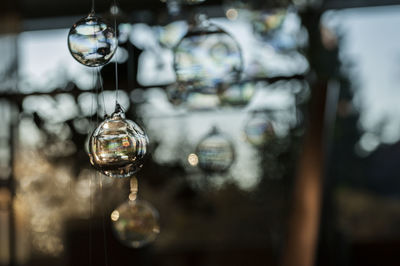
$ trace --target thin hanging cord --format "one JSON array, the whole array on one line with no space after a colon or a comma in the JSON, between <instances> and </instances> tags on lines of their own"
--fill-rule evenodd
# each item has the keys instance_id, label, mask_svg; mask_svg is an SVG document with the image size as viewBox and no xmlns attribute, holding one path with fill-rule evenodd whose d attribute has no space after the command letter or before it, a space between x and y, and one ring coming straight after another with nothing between
<instances>
[{"instance_id":1,"label":"thin hanging cord","mask_svg":"<svg viewBox=\"0 0 400 266\"><path fill-rule=\"evenodd\" d=\"M103 238L105 258L105 265L108 266L108 255L107 244L107 240L105 224L105 214L103 201L102 203L102 215L103 233ZM102 201L105 199L102 197L104 197L103 188L102 177L101 175L97 175L100 176L100 188Z\"/></svg>"},{"instance_id":2,"label":"thin hanging cord","mask_svg":"<svg viewBox=\"0 0 400 266\"><path fill-rule=\"evenodd\" d=\"M89 207L89 266L92 266L92 175L90 175L89 180L89 202L90 200Z\"/></svg>"},{"instance_id":3,"label":"thin hanging cord","mask_svg":"<svg viewBox=\"0 0 400 266\"><path fill-rule=\"evenodd\" d=\"M108 266L108 260L107 241L105 223L104 205L102 201L102 215L103 235L103 241L105 257L105 265ZM97 71L99 82L100 88L100 92L102 95L103 112L103 116L105 117L107 113L106 112L105 100L103 82L101 75L100 69L101 68L97 67ZM103 196L104 196L103 192L103 188L102 177L97 171L96 173L97 179L101 178L100 179L100 188L101 198L103 202ZM97 114L97 122L99 118ZM99 103L98 107L101 104ZM98 121L97 124L98 126Z\"/></svg>"},{"instance_id":4,"label":"thin hanging cord","mask_svg":"<svg viewBox=\"0 0 400 266\"><path fill-rule=\"evenodd\" d=\"M118 78L118 61L116 57L115 59L115 81L116 85L115 90L116 90L115 95L115 104L117 107L118 103L118 95L119 91ZM114 0L114 6L116 11L114 15L114 29L117 40L118 40L117 25L117 17L116 19L118 7L117 6L116 0ZM118 50L118 47L117 48Z\"/></svg>"},{"instance_id":5,"label":"thin hanging cord","mask_svg":"<svg viewBox=\"0 0 400 266\"><path fill-rule=\"evenodd\" d=\"M101 68L97 67L98 79L99 79L100 87L100 92L102 95L103 111L103 117L105 117L107 113L106 112L105 98L104 93L103 81L101 76L100 69Z\"/></svg>"},{"instance_id":6,"label":"thin hanging cord","mask_svg":"<svg viewBox=\"0 0 400 266\"><path fill-rule=\"evenodd\" d=\"M95 13L95 0L92 0L91 13Z\"/></svg>"},{"instance_id":7,"label":"thin hanging cord","mask_svg":"<svg viewBox=\"0 0 400 266\"><path fill-rule=\"evenodd\" d=\"M92 70L92 80L93 88L92 90L94 94L91 100L90 114L90 122L88 131L88 135L89 137L94 128L93 127L93 111L96 110L95 114L96 116L96 121L98 121L97 109L98 97L98 85L95 70ZM89 266L92 266L92 217L93 209L92 182L93 176L91 173L89 176ZM96 108L95 105L95 96L96 98ZM89 146L90 144L90 138L89 140Z\"/></svg>"}]
</instances>

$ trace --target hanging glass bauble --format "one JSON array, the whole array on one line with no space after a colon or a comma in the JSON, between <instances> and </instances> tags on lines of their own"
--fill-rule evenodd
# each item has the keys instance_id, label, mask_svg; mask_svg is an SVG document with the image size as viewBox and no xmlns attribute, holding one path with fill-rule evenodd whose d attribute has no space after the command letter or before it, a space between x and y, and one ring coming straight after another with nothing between
<instances>
[{"instance_id":1,"label":"hanging glass bauble","mask_svg":"<svg viewBox=\"0 0 400 266\"><path fill-rule=\"evenodd\" d=\"M118 43L114 29L104 19L91 13L86 17L81 19L72 26L68 35L68 46L71 54L77 61L86 66L95 67L103 65L110 61L114 54L117 48L117 43Z\"/></svg>"},{"instance_id":2,"label":"hanging glass bauble","mask_svg":"<svg viewBox=\"0 0 400 266\"><path fill-rule=\"evenodd\" d=\"M262 113L255 113L250 119L245 126L244 131L246 138L248 142L255 146L260 146L264 145L268 143L275 138L275 133L274 126L270 118L266 114Z\"/></svg>"},{"instance_id":3,"label":"hanging glass bauble","mask_svg":"<svg viewBox=\"0 0 400 266\"><path fill-rule=\"evenodd\" d=\"M140 170L143 164L143 161L148 149L148 138L144 131L134 122L125 118L124 114L121 110L117 110L108 118L107 118L96 128L91 136L89 146L89 154L92 165L107 176L121 178L131 176Z\"/></svg>"},{"instance_id":4,"label":"hanging glass bauble","mask_svg":"<svg viewBox=\"0 0 400 266\"><path fill-rule=\"evenodd\" d=\"M196 25L191 27L188 32L177 45L174 50L174 68L178 82L188 87L188 89L202 90L215 93L218 88L224 87L239 80L243 65L241 50L238 44L233 37L216 25L203 18L198 20Z\"/></svg>"},{"instance_id":5,"label":"hanging glass bauble","mask_svg":"<svg viewBox=\"0 0 400 266\"><path fill-rule=\"evenodd\" d=\"M196 149L196 153L198 158L198 166L203 170L207 172L223 172L229 169L234 161L235 154L233 145L229 138L225 135L220 133L216 127L214 127L211 132L204 137L199 143Z\"/></svg>"},{"instance_id":6,"label":"hanging glass bauble","mask_svg":"<svg viewBox=\"0 0 400 266\"><path fill-rule=\"evenodd\" d=\"M111 213L112 227L116 236L121 242L130 247L139 248L144 246L154 241L160 232L158 213L156 209L148 202L140 200L129 201L121 205Z\"/></svg>"}]
</instances>

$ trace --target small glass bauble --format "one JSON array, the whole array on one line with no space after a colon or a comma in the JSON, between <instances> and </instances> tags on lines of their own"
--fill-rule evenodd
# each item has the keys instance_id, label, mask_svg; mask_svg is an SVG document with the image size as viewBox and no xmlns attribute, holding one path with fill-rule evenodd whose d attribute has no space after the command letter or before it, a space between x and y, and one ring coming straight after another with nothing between
<instances>
[{"instance_id":1,"label":"small glass bauble","mask_svg":"<svg viewBox=\"0 0 400 266\"><path fill-rule=\"evenodd\" d=\"M83 18L74 24L70 30L68 36L68 45L71 55L80 63L87 66L92 67L102 66L111 60L117 48L118 43L114 29L104 20L102 18L91 13L87 17Z\"/></svg>"},{"instance_id":2,"label":"small glass bauble","mask_svg":"<svg viewBox=\"0 0 400 266\"><path fill-rule=\"evenodd\" d=\"M178 83L185 84L189 89L200 90L215 90L219 88L238 81L242 72L243 64L242 56L240 47L233 37L216 25L211 23L207 19L199 20L196 25L191 27L188 32L177 45L174 50L174 67Z\"/></svg>"},{"instance_id":3,"label":"small glass bauble","mask_svg":"<svg viewBox=\"0 0 400 266\"><path fill-rule=\"evenodd\" d=\"M275 133L274 126L271 119L265 114L261 113L259 114L254 114L250 119L245 126L244 131L247 141L253 145L258 147L264 145L268 143L275 138Z\"/></svg>"},{"instance_id":4,"label":"small glass bauble","mask_svg":"<svg viewBox=\"0 0 400 266\"><path fill-rule=\"evenodd\" d=\"M219 132L219 131L215 126L211 132L204 137L199 143L196 149L196 153L198 158L198 166L206 172L224 172L228 170L234 161L235 155L234 147L230 139L225 135Z\"/></svg>"},{"instance_id":5,"label":"small glass bauble","mask_svg":"<svg viewBox=\"0 0 400 266\"><path fill-rule=\"evenodd\" d=\"M146 154L148 150L148 138L144 131L134 122L125 118L123 111L115 111L111 117L107 118L96 128L91 136L89 146L89 152L90 160L93 166L104 174L110 177L115 177L119 178L130 177L141 169Z\"/></svg>"},{"instance_id":6,"label":"small glass bauble","mask_svg":"<svg viewBox=\"0 0 400 266\"><path fill-rule=\"evenodd\" d=\"M144 246L154 241L160 232L159 217L157 210L148 202L140 200L135 200L126 202L121 205L111 213L112 227L116 237L124 244L130 247L139 248Z\"/></svg>"}]
</instances>

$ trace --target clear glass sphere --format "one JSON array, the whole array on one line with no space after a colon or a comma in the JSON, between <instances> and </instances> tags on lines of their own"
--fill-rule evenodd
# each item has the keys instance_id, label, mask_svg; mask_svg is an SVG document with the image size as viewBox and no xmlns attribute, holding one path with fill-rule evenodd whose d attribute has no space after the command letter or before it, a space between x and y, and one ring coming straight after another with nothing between
<instances>
[{"instance_id":1,"label":"clear glass sphere","mask_svg":"<svg viewBox=\"0 0 400 266\"><path fill-rule=\"evenodd\" d=\"M112 227L116 237L124 244L130 247L139 248L144 246L154 241L160 232L160 228L158 219L159 216L157 211L149 202L138 200L125 202L111 213Z\"/></svg>"},{"instance_id":2,"label":"clear glass sphere","mask_svg":"<svg viewBox=\"0 0 400 266\"><path fill-rule=\"evenodd\" d=\"M131 176L140 170L143 164L143 161L148 150L148 138L144 131L134 122L125 118L123 112L117 110L110 118L106 118L94 131L91 136L89 144L89 152L90 160L93 166L107 176L112 177L122 178Z\"/></svg>"},{"instance_id":3,"label":"clear glass sphere","mask_svg":"<svg viewBox=\"0 0 400 266\"><path fill-rule=\"evenodd\" d=\"M248 142L255 146L260 146L264 145L268 143L275 138L275 133L274 126L272 122L267 115L263 114L256 114L252 116L245 126L244 131L246 138Z\"/></svg>"},{"instance_id":4,"label":"clear glass sphere","mask_svg":"<svg viewBox=\"0 0 400 266\"><path fill-rule=\"evenodd\" d=\"M178 82L183 84L189 88L197 90L211 90L213 93L216 89L238 81L239 80L243 65L241 50L238 44L233 37L217 26L206 21L199 26L192 27L177 45L174 50L174 68Z\"/></svg>"},{"instance_id":5,"label":"clear glass sphere","mask_svg":"<svg viewBox=\"0 0 400 266\"><path fill-rule=\"evenodd\" d=\"M203 170L207 172L223 172L229 169L234 161L235 154L233 145L229 138L225 135L219 132L215 126L211 132L204 137L199 143L196 149L196 153L198 158L198 166Z\"/></svg>"},{"instance_id":6,"label":"clear glass sphere","mask_svg":"<svg viewBox=\"0 0 400 266\"><path fill-rule=\"evenodd\" d=\"M68 45L71 55L79 62L84 65L91 67L95 67L103 65L110 61L116 51L118 43L114 29L106 22L102 18L91 13L86 17L81 19L72 26L68 35Z\"/></svg>"}]
</instances>

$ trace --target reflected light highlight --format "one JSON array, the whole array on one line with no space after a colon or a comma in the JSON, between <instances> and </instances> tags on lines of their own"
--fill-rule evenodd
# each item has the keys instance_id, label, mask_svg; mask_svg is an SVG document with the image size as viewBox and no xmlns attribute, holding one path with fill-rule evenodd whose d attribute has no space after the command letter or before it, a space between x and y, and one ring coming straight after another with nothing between
<instances>
[{"instance_id":1,"label":"reflected light highlight","mask_svg":"<svg viewBox=\"0 0 400 266\"><path fill-rule=\"evenodd\" d=\"M232 8L231 8L227 10L226 13L226 17L230 20L236 20L238 16L238 11L236 9Z\"/></svg>"},{"instance_id":2,"label":"reflected light highlight","mask_svg":"<svg viewBox=\"0 0 400 266\"><path fill-rule=\"evenodd\" d=\"M199 160L197 155L193 153L191 153L190 155L189 153L188 160L188 161L191 166L197 166L199 161Z\"/></svg>"},{"instance_id":3,"label":"reflected light highlight","mask_svg":"<svg viewBox=\"0 0 400 266\"><path fill-rule=\"evenodd\" d=\"M111 214L111 220L113 221L117 221L118 220L120 215L118 211L116 210L114 210Z\"/></svg>"}]
</instances>

